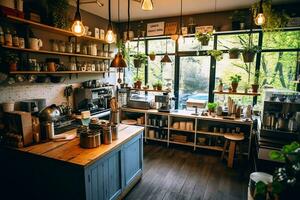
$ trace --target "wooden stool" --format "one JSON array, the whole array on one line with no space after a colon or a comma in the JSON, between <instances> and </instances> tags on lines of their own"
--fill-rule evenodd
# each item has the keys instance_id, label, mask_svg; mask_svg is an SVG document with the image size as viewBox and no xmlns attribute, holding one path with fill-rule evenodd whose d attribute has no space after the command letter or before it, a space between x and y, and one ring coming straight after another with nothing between
<instances>
[{"instance_id":1,"label":"wooden stool","mask_svg":"<svg viewBox=\"0 0 300 200\"><path fill-rule=\"evenodd\" d=\"M238 142L244 140L244 136L241 132L241 134L236 134L226 133L228 134L224 134L225 142L221 158L223 161L225 153L227 148L228 142L229 140L230 142L229 149L229 153L227 161L227 166L231 168L233 167L233 161L236 149L236 142Z\"/></svg>"}]
</instances>

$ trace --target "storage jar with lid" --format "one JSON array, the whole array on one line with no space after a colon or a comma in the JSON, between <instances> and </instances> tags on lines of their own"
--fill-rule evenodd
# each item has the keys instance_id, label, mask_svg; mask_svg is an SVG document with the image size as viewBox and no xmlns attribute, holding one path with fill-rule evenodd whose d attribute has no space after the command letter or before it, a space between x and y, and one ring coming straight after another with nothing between
<instances>
[{"instance_id":1,"label":"storage jar with lid","mask_svg":"<svg viewBox=\"0 0 300 200\"><path fill-rule=\"evenodd\" d=\"M66 52L69 53L73 53L73 43L71 42L67 42L66 45Z\"/></svg>"}]
</instances>

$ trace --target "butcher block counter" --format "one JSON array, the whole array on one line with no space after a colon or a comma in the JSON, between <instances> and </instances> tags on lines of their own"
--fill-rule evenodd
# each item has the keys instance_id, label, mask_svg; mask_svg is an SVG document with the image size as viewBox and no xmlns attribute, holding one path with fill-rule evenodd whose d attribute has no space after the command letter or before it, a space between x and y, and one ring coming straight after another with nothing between
<instances>
[{"instance_id":1,"label":"butcher block counter","mask_svg":"<svg viewBox=\"0 0 300 200\"><path fill-rule=\"evenodd\" d=\"M142 137L144 128L137 126L124 125L122 123L119 127L119 137L109 145L103 144L99 147L91 149L84 149L79 146L79 137L69 141L52 141L27 147L16 149L0 147L0 161L1 165L0 178L5 185L1 193L8 199L81 199L93 200L118 199L124 197L129 190L133 187L142 176L143 162L143 146Z\"/></svg>"}]
</instances>

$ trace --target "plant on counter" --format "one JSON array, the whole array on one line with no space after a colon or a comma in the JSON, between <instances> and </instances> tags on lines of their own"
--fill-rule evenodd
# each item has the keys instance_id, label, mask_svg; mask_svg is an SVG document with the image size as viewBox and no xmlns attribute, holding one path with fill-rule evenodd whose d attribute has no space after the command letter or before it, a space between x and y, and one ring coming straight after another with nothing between
<instances>
[{"instance_id":1,"label":"plant on counter","mask_svg":"<svg viewBox=\"0 0 300 200\"><path fill-rule=\"evenodd\" d=\"M149 55L150 60L153 61L155 60L156 55L154 51L151 51Z\"/></svg>"},{"instance_id":2,"label":"plant on counter","mask_svg":"<svg viewBox=\"0 0 300 200\"><path fill-rule=\"evenodd\" d=\"M215 112L215 110L218 105L217 103L213 102L209 102L207 105L209 113L211 114L211 113Z\"/></svg>"},{"instance_id":3,"label":"plant on counter","mask_svg":"<svg viewBox=\"0 0 300 200\"><path fill-rule=\"evenodd\" d=\"M271 151L269 156L273 160L281 161L285 163L283 167L276 169L273 175L273 182L268 184L261 181L257 182L255 188L255 199L267 199L268 196L270 200L271 199L294 199L298 196L299 198L300 192L300 147L300 143L295 141L290 144L283 147L281 151Z\"/></svg>"},{"instance_id":4,"label":"plant on counter","mask_svg":"<svg viewBox=\"0 0 300 200\"><path fill-rule=\"evenodd\" d=\"M255 55L259 50L260 50L258 46L253 46L249 45L249 46L244 47L242 51L243 59L245 63L249 63L254 61Z\"/></svg>"},{"instance_id":5,"label":"plant on counter","mask_svg":"<svg viewBox=\"0 0 300 200\"><path fill-rule=\"evenodd\" d=\"M52 19L52 23L54 26L55 27L65 29L69 27L68 14L69 5L68 0L57 0L55 1L51 0L47 0L47 3L49 11L49 18Z\"/></svg>"},{"instance_id":6,"label":"plant on counter","mask_svg":"<svg viewBox=\"0 0 300 200\"><path fill-rule=\"evenodd\" d=\"M232 88L232 92L236 92L237 90L238 85L241 80L241 76L236 74L234 76L230 76L231 84Z\"/></svg>"},{"instance_id":7,"label":"plant on counter","mask_svg":"<svg viewBox=\"0 0 300 200\"><path fill-rule=\"evenodd\" d=\"M200 33L202 32L197 32L195 35L196 39L200 42L201 42L201 45L204 46L208 46L209 42L209 41L212 37L212 32Z\"/></svg>"},{"instance_id":8,"label":"plant on counter","mask_svg":"<svg viewBox=\"0 0 300 200\"><path fill-rule=\"evenodd\" d=\"M9 64L9 71L17 71L17 64L19 60L19 58L17 54L11 52L7 52L5 56L6 63Z\"/></svg>"},{"instance_id":9,"label":"plant on counter","mask_svg":"<svg viewBox=\"0 0 300 200\"><path fill-rule=\"evenodd\" d=\"M223 58L223 52L219 50L209 50L208 49L207 54L214 57L216 61L221 61Z\"/></svg>"},{"instance_id":10,"label":"plant on counter","mask_svg":"<svg viewBox=\"0 0 300 200\"><path fill-rule=\"evenodd\" d=\"M252 86L252 91L253 93L257 93L258 91L259 85L259 81L258 83L259 79L259 71L256 71L254 75L254 83L250 86Z\"/></svg>"},{"instance_id":11,"label":"plant on counter","mask_svg":"<svg viewBox=\"0 0 300 200\"><path fill-rule=\"evenodd\" d=\"M134 79L135 83L134 81L134 88L139 89L141 89L142 81L140 80L143 80L139 77L137 75Z\"/></svg>"},{"instance_id":12,"label":"plant on counter","mask_svg":"<svg viewBox=\"0 0 300 200\"><path fill-rule=\"evenodd\" d=\"M157 90L162 90L162 82L161 81L157 81L156 84Z\"/></svg>"},{"instance_id":13,"label":"plant on counter","mask_svg":"<svg viewBox=\"0 0 300 200\"><path fill-rule=\"evenodd\" d=\"M241 50L237 48L230 48L228 52L229 52L229 58L232 59L238 59L240 55Z\"/></svg>"},{"instance_id":14,"label":"plant on counter","mask_svg":"<svg viewBox=\"0 0 300 200\"><path fill-rule=\"evenodd\" d=\"M145 65L147 61L147 55L143 53L138 53L133 56L134 60L134 67L136 68L140 68L142 64Z\"/></svg>"}]
</instances>

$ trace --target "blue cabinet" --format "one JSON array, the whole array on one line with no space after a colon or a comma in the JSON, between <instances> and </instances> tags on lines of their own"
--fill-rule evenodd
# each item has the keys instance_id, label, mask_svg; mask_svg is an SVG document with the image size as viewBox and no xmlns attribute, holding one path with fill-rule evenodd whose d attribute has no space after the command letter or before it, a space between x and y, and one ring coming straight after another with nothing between
<instances>
[{"instance_id":1,"label":"blue cabinet","mask_svg":"<svg viewBox=\"0 0 300 200\"><path fill-rule=\"evenodd\" d=\"M143 161L143 152L142 133L141 133L120 147L94 163L85 169L85 182L86 200L113 200L118 198L122 193L132 182L136 177L142 173Z\"/></svg>"}]
</instances>

